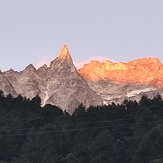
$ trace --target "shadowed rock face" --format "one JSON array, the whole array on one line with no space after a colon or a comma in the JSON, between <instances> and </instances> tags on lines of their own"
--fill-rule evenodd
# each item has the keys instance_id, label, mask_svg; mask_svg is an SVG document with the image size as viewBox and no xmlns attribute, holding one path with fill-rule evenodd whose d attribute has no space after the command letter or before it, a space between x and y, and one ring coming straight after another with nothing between
<instances>
[{"instance_id":1,"label":"shadowed rock face","mask_svg":"<svg viewBox=\"0 0 163 163\"><path fill-rule=\"evenodd\" d=\"M88 64L85 64L82 68L77 71L70 54L68 49L66 45L64 45L61 51L59 56L51 62L48 68L46 64L36 70L32 64L28 65L23 71L17 72L11 69L5 72L0 72L0 89L3 90L5 95L10 94L17 97L19 93L20 94L28 98L32 98L38 94L41 98L42 102L42 106L48 103L59 106L61 109L66 110L71 114L81 103L87 107L91 105L97 105L108 104L113 102L117 103L121 103L125 99L135 100L139 100L143 94L147 94L150 98L159 93L163 96L163 66L161 62L156 58L145 58L136 60L126 63L114 63L110 61L106 61L101 63L98 61L92 61Z\"/></svg>"},{"instance_id":2,"label":"shadowed rock face","mask_svg":"<svg viewBox=\"0 0 163 163\"><path fill-rule=\"evenodd\" d=\"M85 81L78 73L74 65L71 57L67 47L64 45L58 58L57 58L50 63L50 66L47 72L47 78L48 96L47 103L50 103L58 106L62 108L62 109L66 109L68 112L72 113L77 106L82 103L87 107L91 105L102 105L102 101L101 97L94 92L88 85Z\"/></svg>"},{"instance_id":3,"label":"shadowed rock face","mask_svg":"<svg viewBox=\"0 0 163 163\"><path fill-rule=\"evenodd\" d=\"M102 100L100 96L96 94L96 92L91 89L83 78L79 74L76 69L74 65L70 54L66 45L64 45L59 56L54 60L50 64L50 68L45 65L36 70L34 66L30 64L30 65L26 67L23 71L19 72L19 73L12 70L5 72L0 74L1 83L5 83L5 87L0 85L0 88L7 94L11 93L15 96L19 94L28 98L32 98L38 94L42 100L42 106L48 103L59 106L61 109L66 110L71 114L81 103L87 107L91 105L102 105Z\"/></svg>"},{"instance_id":4,"label":"shadowed rock face","mask_svg":"<svg viewBox=\"0 0 163 163\"><path fill-rule=\"evenodd\" d=\"M13 96L17 96L18 95L13 86L9 81L7 77L5 76L11 77L9 78L12 80L16 80L17 77L15 72L12 70L10 70L6 72L6 75L4 73L0 72L0 90L3 90L5 96L6 95L11 94Z\"/></svg>"}]
</instances>

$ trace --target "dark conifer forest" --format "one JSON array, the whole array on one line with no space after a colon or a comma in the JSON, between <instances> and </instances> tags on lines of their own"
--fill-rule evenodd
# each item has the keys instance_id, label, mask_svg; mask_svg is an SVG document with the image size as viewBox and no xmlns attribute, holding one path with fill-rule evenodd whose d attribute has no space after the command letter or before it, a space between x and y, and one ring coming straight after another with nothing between
<instances>
[{"instance_id":1,"label":"dark conifer forest","mask_svg":"<svg viewBox=\"0 0 163 163\"><path fill-rule=\"evenodd\" d=\"M146 96L142 96L139 102L133 101L125 100L120 104L113 103L107 106L91 106L87 109L81 104L71 115L67 112L62 110L56 106L48 104L41 108L41 100L39 96L37 96L30 100L20 95L14 99L11 95L4 96L2 90L0 93L0 163L163 163L163 100L159 94L152 99L150 99Z\"/></svg>"}]
</instances>

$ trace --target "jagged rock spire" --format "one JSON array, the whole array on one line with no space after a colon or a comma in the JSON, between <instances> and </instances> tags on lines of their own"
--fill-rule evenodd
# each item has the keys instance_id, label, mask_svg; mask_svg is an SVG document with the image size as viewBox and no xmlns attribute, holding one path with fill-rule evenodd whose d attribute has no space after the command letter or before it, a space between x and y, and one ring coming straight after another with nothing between
<instances>
[{"instance_id":1,"label":"jagged rock spire","mask_svg":"<svg viewBox=\"0 0 163 163\"><path fill-rule=\"evenodd\" d=\"M62 64L72 66L74 67L73 61L68 49L65 43L62 48L59 56L54 60L50 63L50 69L52 69L57 66L63 67L59 64Z\"/></svg>"},{"instance_id":2,"label":"jagged rock spire","mask_svg":"<svg viewBox=\"0 0 163 163\"><path fill-rule=\"evenodd\" d=\"M66 44L64 44L61 51L59 56L58 59L63 60L72 61L72 59Z\"/></svg>"}]
</instances>

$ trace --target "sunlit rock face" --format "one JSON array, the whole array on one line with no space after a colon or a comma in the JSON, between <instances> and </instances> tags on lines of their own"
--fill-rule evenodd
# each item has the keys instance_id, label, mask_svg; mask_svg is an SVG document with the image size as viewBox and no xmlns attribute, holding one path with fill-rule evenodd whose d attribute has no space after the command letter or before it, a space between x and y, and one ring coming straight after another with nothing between
<instances>
[{"instance_id":1,"label":"sunlit rock face","mask_svg":"<svg viewBox=\"0 0 163 163\"><path fill-rule=\"evenodd\" d=\"M159 93L163 96L163 66L161 62L156 58L147 58L139 59L126 63L121 62L119 63L114 63L107 60L101 63L98 61L92 61L89 63L84 65L81 69L77 70L73 63L73 61L69 51L66 45L64 45L58 57L51 62L49 68L46 64L36 70L32 64L28 65L23 71L17 72L11 69L9 71L3 72L0 71L0 90L4 90L3 91L5 95L11 94L15 97L20 94L30 99L37 95L39 95L42 101L42 106L49 103L55 105L59 106L61 109L66 110L71 113L82 103L87 108L91 105L99 105L108 104L113 102L117 103L121 103L124 99L135 100L139 100L142 95L146 94L151 98Z\"/></svg>"},{"instance_id":2,"label":"sunlit rock face","mask_svg":"<svg viewBox=\"0 0 163 163\"><path fill-rule=\"evenodd\" d=\"M91 88L97 92L102 98L103 99L103 103L106 104L113 102L119 103L123 101L124 99L139 100L142 95L145 94L152 98L155 95L159 93L162 94L163 92L163 77L162 79L163 73L163 66L161 62L156 58L144 58L125 63L115 63L108 61L103 62L101 63L97 61L91 61L90 63L86 64L82 68L78 70L79 74L85 79L90 87Z\"/></svg>"}]
</instances>

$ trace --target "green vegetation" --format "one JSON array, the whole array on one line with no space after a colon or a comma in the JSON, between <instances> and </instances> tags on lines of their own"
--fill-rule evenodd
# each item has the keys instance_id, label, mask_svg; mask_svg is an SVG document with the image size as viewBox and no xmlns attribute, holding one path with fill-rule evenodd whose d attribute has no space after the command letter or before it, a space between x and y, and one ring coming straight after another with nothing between
<instances>
[{"instance_id":1,"label":"green vegetation","mask_svg":"<svg viewBox=\"0 0 163 163\"><path fill-rule=\"evenodd\" d=\"M41 99L37 96L30 100L25 98L20 95L14 99L10 94L6 98L1 90L0 95L0 163L163 163L163 101L160 95L155 96L152 100L146 96L142 96L140 102L124 100L122 104L118 105L114 104L95 107L91 106L87 109L81 104L71 115L67 112L62 110L56 106L48 104L41 108Z\"/></svg>"}]
</instances>

